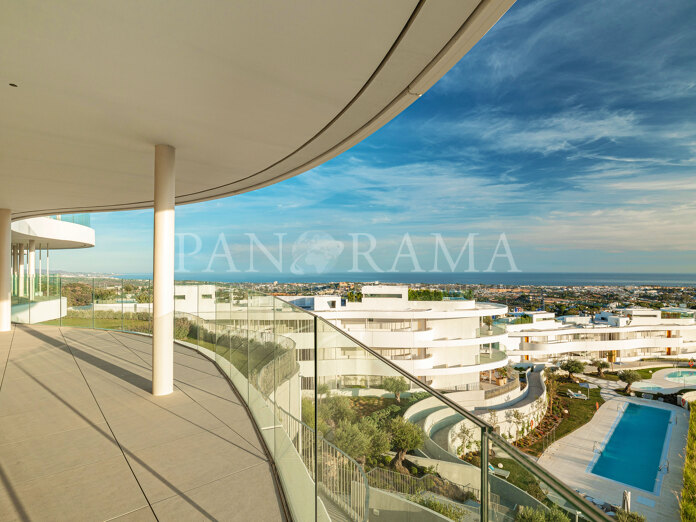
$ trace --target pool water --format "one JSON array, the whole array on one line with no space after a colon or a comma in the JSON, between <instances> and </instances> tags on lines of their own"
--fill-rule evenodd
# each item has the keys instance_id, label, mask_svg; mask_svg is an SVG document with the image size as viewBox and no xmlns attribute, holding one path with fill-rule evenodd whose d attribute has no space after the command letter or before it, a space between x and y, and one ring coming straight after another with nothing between
<instances>
[{"instance_id":1,"label":"pool water","mask_svg":"<svg viewBox=\"0 0 696 522\"><path fill-rule=\"evenodd\" d=\"M611 434L610 438L593 467L591 473L650 492L655 492L658 488L656 481L664 450L665 450L671 412L668 410L629 403L625 411Z\"/></svg>"},{"instance_id":2,"label":"pool water","mask_svg":"<svg viewBox=\"0 0 696 522\"><path fill-rule=\"evenodd\" d=\"M666 379L677 383L683 383L691 385L696 385L696 370L679 370L668 373L665 377Z\"/></svg>"}]
</instances>

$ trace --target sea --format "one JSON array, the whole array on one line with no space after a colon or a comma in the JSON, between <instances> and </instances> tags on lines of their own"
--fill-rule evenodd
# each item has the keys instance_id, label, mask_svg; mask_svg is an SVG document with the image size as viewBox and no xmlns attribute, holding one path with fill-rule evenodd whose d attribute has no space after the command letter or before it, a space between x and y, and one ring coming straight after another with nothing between
<instances>
[{"instance_id":1,"label":"sea","mask_svg":"<svg viewBox=\"0 0 696 522\"><path fill-rule=\"evenodd\" d=\"M420 284L437 284L531 286L659 286L696 287L696 273L687 274L647 273L559 273L512 272L424 273L393 272L373 273L364 272L356 273L295 274L291 273L209 272L198 273L188 272L177 272L175 278L179 281L194 281L239 283L243 282L256 283L320 283L343 282ZM116 277L127 278L149 279L153 274L116 274Z\"/></svg>"}]
</instances>

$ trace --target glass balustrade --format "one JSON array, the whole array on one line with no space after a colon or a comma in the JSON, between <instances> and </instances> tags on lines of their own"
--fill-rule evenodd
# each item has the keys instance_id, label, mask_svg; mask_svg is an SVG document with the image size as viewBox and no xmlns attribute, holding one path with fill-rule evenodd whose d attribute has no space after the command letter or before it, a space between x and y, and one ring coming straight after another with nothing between
<instances>
[{"instance_id":1,"label":"glass balustrade","mask_svg":"<svg viewBox=\"0 0 696 522\"><path fill-rule=\"evenodd\" d=\"M174 305L174 338L213 361L229 379L247 406L272 459L292 517L299 521L425 521L606 520L605 516L503 439L490 426L325 320L278 298L230 284L214 283L176 282ZM56 277L42 284L53 307L23 322L151 333L152 316L151 281L139 279ZM42 301L28 299L30 309Z\"/></svg>"},{"instance_id":2,"label":"glass balustrade","mask_svg":"<svg viewBox=\"0 0 696 522\"><path fill-rule=\"evenodd\" d=\"M62 214L64 215L59 215L49 216L53 219L68 222L85 226L90 227L91 221L90 214Z\"/></svg>"}]
</instances>

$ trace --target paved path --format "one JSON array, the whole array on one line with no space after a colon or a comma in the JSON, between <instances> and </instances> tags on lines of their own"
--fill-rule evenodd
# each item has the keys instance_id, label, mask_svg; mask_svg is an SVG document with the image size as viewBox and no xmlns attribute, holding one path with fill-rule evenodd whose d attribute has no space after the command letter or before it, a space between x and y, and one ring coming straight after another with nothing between
<instances>
[{"instance_id":1,"label":"paved path","mask_svg":"<svg viewBox=\"0 0 696 522\"><path fill-rule=\"evenodd\" d=\"M175 392L162 398L150 395L151 359L151 339L133 334L43 326L17 326L12 332L0 334L0 520L103 520L133 521L200 520L283 520L282 513L268 461L249 418L230 386L210 361L191 350L175 345Z\"/></svg>"}]
</instances>

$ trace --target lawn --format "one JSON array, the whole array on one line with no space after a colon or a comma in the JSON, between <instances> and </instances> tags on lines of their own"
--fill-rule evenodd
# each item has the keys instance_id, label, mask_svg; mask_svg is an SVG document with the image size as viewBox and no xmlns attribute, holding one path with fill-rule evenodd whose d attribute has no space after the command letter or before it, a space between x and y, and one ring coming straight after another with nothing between
<instances>
[{"instance_id":1,"label":"lawn","mask_svg":"<svg viewBox=\"0 0 696 522\"><path fill-rule=\"evenodd\" d=\"M663 366L659 367L651 368L646 368L634 369L640 375L643 380L649 380L655 372L664 369L672 368L672 366Z\"/></svg>"},{"instance_id":2,"label":"lawn","mask_svg":"<svg viewBox=\"0 0 696 522\"><path fill-rule=\"evenodd\" d=\"M590 400L572 399L567 396L567 390L587 394L587 388L581 388L578 384L566 382L559 382L556 401L560 401L563 410L567 410L568 414L563 417L555 432L557 440L571 433L591 420L597 409L597 403L600 407L605 401L602 399L599 387L590 389ZM536 455L540 455L543 450L543 441L540 440L523 449L525 452Z\"/></svg>"},{"instance_id":3,"label":"lawn","mask_svg":"<svg viewBox=\"0 0 696 522\"><path fill-rule=\"evenodd\" d=\"M601 376L596 372L587 373L586 375L610 381L618 381L619 379L617 374L615 373L610 373L606 371Z\"/></svg>"},{"instance_id":4,"label":"lawn","mask_svg":"<svg viewBox=\"0 0 696 522\"><path fill-rule=\"evenodd\" d=\"M495 468L499 468L498 464L502 464L504 470L511 472L506 480L510 483L525 491L538 500L543 502L546 497L540 486L538 479L515 461L509 458L495 457L490 458L490 462ZM493 452L497 448L493 446Z\"/></svg>"},{"instance_id":5,"label":"lawn","mask_svg":"<svg viewBox=\"0 0 696 522\"><path fill-rule=\"evenodd\" d=\"M636 371L640 376L642 380L649 380L655 372L664 369L673 368L670 366L659 366L661 367L647 368L633 368L632 370ZM596 372L588 373L586 374L589 376L600 378L610 381L619 381L618 371L613 371L611 372L605 371L601 378Z\"/></svg>"}]
</instances>

